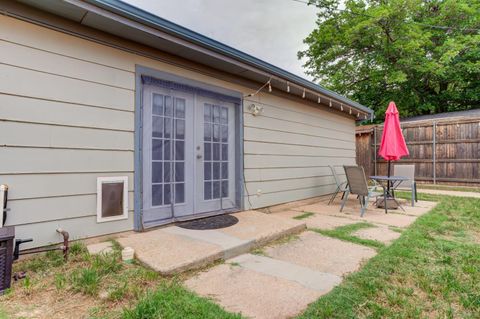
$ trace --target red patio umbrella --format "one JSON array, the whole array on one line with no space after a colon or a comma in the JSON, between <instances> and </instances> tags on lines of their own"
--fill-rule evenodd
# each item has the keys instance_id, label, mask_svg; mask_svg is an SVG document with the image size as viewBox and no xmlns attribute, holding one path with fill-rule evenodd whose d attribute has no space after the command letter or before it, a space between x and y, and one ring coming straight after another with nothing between
<instances>
[{"instance_id":1,"label":"red patio umbrella","mask_svg":"<svg viewBox=\"0 0 480 319\"><path fill-rule=\"evenodd\" d=\"M388 176L390 176L390 170L391 160L395 161L400 159L401 157L410 155L405 142L404 137L401 130L398 111L394 102L390 102L386 113L381 143L379 151L379 155L388 161Z\"/></svg>"}]
</instances>

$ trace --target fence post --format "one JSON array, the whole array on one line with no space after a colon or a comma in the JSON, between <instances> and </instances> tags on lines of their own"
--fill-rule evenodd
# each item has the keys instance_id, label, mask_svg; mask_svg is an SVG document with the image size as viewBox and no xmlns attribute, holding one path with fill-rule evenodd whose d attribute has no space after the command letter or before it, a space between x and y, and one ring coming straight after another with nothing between
<instances>
[{"instance_id":1,"label":"fence post","mask_svg":"<svg viewBox=\"0 0 480 319\"><path fill-rule=\"evenodd\" d=\"M433 184L436 184L436 121L433 121L433 133L432 131L433 139L433 147L432 151L433 161Z\"/></svg>"},{"instance_id":2,"label":"fence post","mask_svg":"<svg viewBox=\"0 0 480 319\"><path fill-rule=\"evenodd\" d=\"M373 153L374 159L374 175L377 176L377 152L376 154L377 148L376 150L377 133L376 126L374 126L374 149Z\"/></svg>"}]
</instances>

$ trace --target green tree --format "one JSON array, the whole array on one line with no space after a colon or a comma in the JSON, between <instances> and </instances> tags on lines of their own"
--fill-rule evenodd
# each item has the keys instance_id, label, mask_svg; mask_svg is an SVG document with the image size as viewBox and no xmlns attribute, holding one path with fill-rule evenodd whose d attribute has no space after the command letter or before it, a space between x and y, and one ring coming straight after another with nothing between
<instances>
[{"instance_id":1,"label":"green tree","mask_svg":"<svg viewBox=\"0 0 480 319\"><path fill-rule=\"evenodd\" d=\"M303 41L309 46L305 51L299 52L299 58L306 58L306 71L323 85L374 109L378 120L383 119L384 112L390 100L397 102L401 116L409 116L468 109L480 107L480 0L310 0L310 4L317 6L319 10L316 29Z\"/></svg>"}]
</instances>

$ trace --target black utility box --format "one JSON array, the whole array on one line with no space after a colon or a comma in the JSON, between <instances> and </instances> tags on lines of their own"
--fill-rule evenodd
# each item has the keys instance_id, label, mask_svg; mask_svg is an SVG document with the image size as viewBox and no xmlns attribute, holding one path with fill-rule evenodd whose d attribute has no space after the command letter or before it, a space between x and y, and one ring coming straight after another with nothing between
<instances>
[{"instance_id":1,"label":"black utility box","mask_svg":"<svg viewBox=\"0 0 480 319\"><path fill-rule=\"evenodd\" d=\"M15 228L12 226L5 226L0 228L0 294L3 294L5 290L9 288L11 283L11 275L13 259L13 249L15 233Z\"/></svg>"}]
</instances>

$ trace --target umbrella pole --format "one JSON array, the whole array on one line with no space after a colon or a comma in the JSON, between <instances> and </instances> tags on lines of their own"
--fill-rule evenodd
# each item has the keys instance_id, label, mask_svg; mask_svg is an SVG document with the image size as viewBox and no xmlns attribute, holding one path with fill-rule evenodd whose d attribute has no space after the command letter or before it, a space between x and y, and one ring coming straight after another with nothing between
<instances>
[{"instance_id":1,"label":"umbrella pole","mask_svg":"<svg viewBox=\"0 0 480 319\"><path fill-rule=\"evenodd\" d=\"M390 177L391 163L390 159L389 161L388 159L388 169L387 176ZM390 181L387 181L387 196L390 192Z\"/></svg>"}]
</instances>

